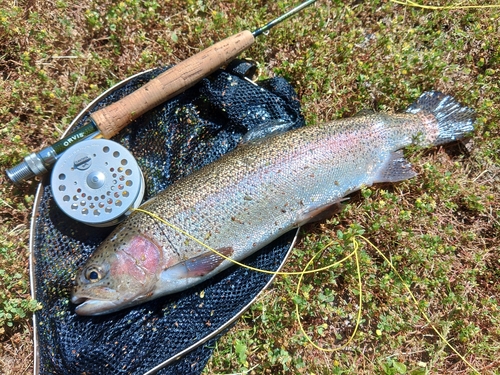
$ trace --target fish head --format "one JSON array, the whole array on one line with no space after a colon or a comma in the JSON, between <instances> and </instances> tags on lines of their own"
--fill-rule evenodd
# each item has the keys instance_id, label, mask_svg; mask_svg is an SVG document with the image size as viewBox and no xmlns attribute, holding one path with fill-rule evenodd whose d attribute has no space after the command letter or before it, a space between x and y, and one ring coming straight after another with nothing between
<instances>
[{"instance_id":1,"label":"fish head","mask_svg":"<svg viewBox=\"0 0 500 375\"><path fill-rule=\"evenodd\" d=\"M107 238L96 250L83 267L78 272L75 279L75 285L71 299L72 303L77 304L75 311L78 315L101 315L116 311L145 301L152 295L161 268L162 260L161 250L159 246L147 237L128 228L129 230L121 230Z\"/></svg>"}]
</instances>

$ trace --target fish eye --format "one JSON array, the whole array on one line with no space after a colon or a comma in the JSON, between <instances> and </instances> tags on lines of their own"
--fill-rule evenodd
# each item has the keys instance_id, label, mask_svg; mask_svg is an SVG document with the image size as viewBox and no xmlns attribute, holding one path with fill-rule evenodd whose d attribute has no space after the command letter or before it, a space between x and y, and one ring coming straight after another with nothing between
<instances>
[{"instance_id":1,"label":"fish eye","mask_svg":"<svg viewBox=\"0 0 500 375\"><path fill-rule=\"evenodd\" d=\"M85 278L92 283L99 281L104 276L103 271L100 267L94 266L89 266L85 271Z\"/></svg>"}]
</instances>

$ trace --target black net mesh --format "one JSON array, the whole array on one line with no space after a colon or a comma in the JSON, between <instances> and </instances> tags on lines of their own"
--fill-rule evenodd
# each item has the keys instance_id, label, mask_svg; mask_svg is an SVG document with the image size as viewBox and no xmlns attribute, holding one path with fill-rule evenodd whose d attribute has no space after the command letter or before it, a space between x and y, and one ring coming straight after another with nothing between
<instances>
[{"instance_id":1,"label":"black net mesh","mask_svg":"<svg viewBox=\"0 0 500 375\"><path fill-rule=\"evenodd\" d=\"M43 182L43 189L35 222L32 245L35 297L44 307L36 313L36 325L40 374L142 374L159 367L158 374L199 374L210 357L215 340L269 282L271 276L233 267L206 282L186 291L102 317L77 317L69 300L74 274L99 244L113 228L94 228L71 220L60 211L52 198L48 176ZM184 93L149 112L123 131L113 139L127 147L136 158L144 174L146 185L145 199L150 198L176 180L213 161L236 146L245 133L268 122L278 121L286 123L295 128L304 125L295 91L281 77L264 81L257 86L228 71L220 70ZM291 232L246 260L248 264L262 269L276 270L287 255L295 233ZM105 96L89 111L94 111L126 95L163 71L159 69L136 76ZM88 114L84 114L74 129L83 125ZM188 352L180 359L175 359L182 352Z\"/></svg>"}]
</instances>

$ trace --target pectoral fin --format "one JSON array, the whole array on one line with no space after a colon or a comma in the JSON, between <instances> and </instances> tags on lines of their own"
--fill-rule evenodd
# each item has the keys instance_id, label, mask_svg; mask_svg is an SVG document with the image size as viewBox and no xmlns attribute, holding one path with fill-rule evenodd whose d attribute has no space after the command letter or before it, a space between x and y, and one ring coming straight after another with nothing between
<instances>
[{"instance_id":1,"label":"pectoral fin","mask_svg":"<svg viewBox=\"0 0 500 375\"><path fill-rule=\"evenodd\" d=\"M397 182L412 178L416 176L417 174L412 168L411 164L404 158L402 151L398 151L391 153L390 158L385 165L377 174L374 179L373 183Z\"/></svg>"},{"instance_id":2,"label":"pectoral fin","mask_svg":"<svg viewBox=\"0 0 500 375\"><path fill-rule=\"evenodd\" d=\"M225 259L213 252L210 251L178 263L166 269L162 273L162 278L173 279L181 279L186 278L201 277L217 268ZM233 247L227 247L216 250L227 257L230 257L234 252Z\"/></svg>"}]
</instances>

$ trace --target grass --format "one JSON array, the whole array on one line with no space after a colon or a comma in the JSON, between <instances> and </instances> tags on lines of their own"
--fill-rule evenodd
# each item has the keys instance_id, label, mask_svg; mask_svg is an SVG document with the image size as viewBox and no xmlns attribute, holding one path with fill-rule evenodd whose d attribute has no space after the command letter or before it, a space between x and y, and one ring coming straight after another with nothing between
<instances>
[{"instance_id":1,"label":"grass","mask_svg":"<svg viewBox=\"0 0 500 375\"><path fill-rule=\"evenodd\" d=\"M500 180L500 86L500 9L466 9L435 11L412 8L387 1L349 2L319 0L317 4L261 37L244 55L259 62L260 78L278 75L286 77L297 89L308 124L352 115L364 108L390 112L404 110L422 91L436 89L452 94L478 112L477 129L467 146L453 145L431 150L409 149L406 154L420 174L415 179L392 186L381 186L365 189L351 198L344 211L330 220L306 226L286 270L301 270L314 253L333 241L314 266L330 264L350 252L351 237L363 232L392 262L419 302L416 308L402 282L375 249L361 242L360 254L363 290L362 320L353 341L344 349L330 354L313 348L299 331L294 301L298 303L304 328L317 344L329 348L342 345L353 331L359 306L356 265L350 260L336 269L304 278L299 295L295 295L297 277L280 277L220 341L204 373L425 374L473 374L436 333L417 309L425 311L434 327L482 374L499 374L500 330L500 218L499 192ZM180 61L224 37L262 25L291 6L293 2L241 1L138 1L6 0L0 7L0 169L15 165L28 153L54 142L83 107L115 82L146 69ZM0 176L0 369L3 374L32 374L31 313L39 307L29 296L28 257L29 223L36 183L32 182L16 187Z\"/></svg>"}]
</instances>

